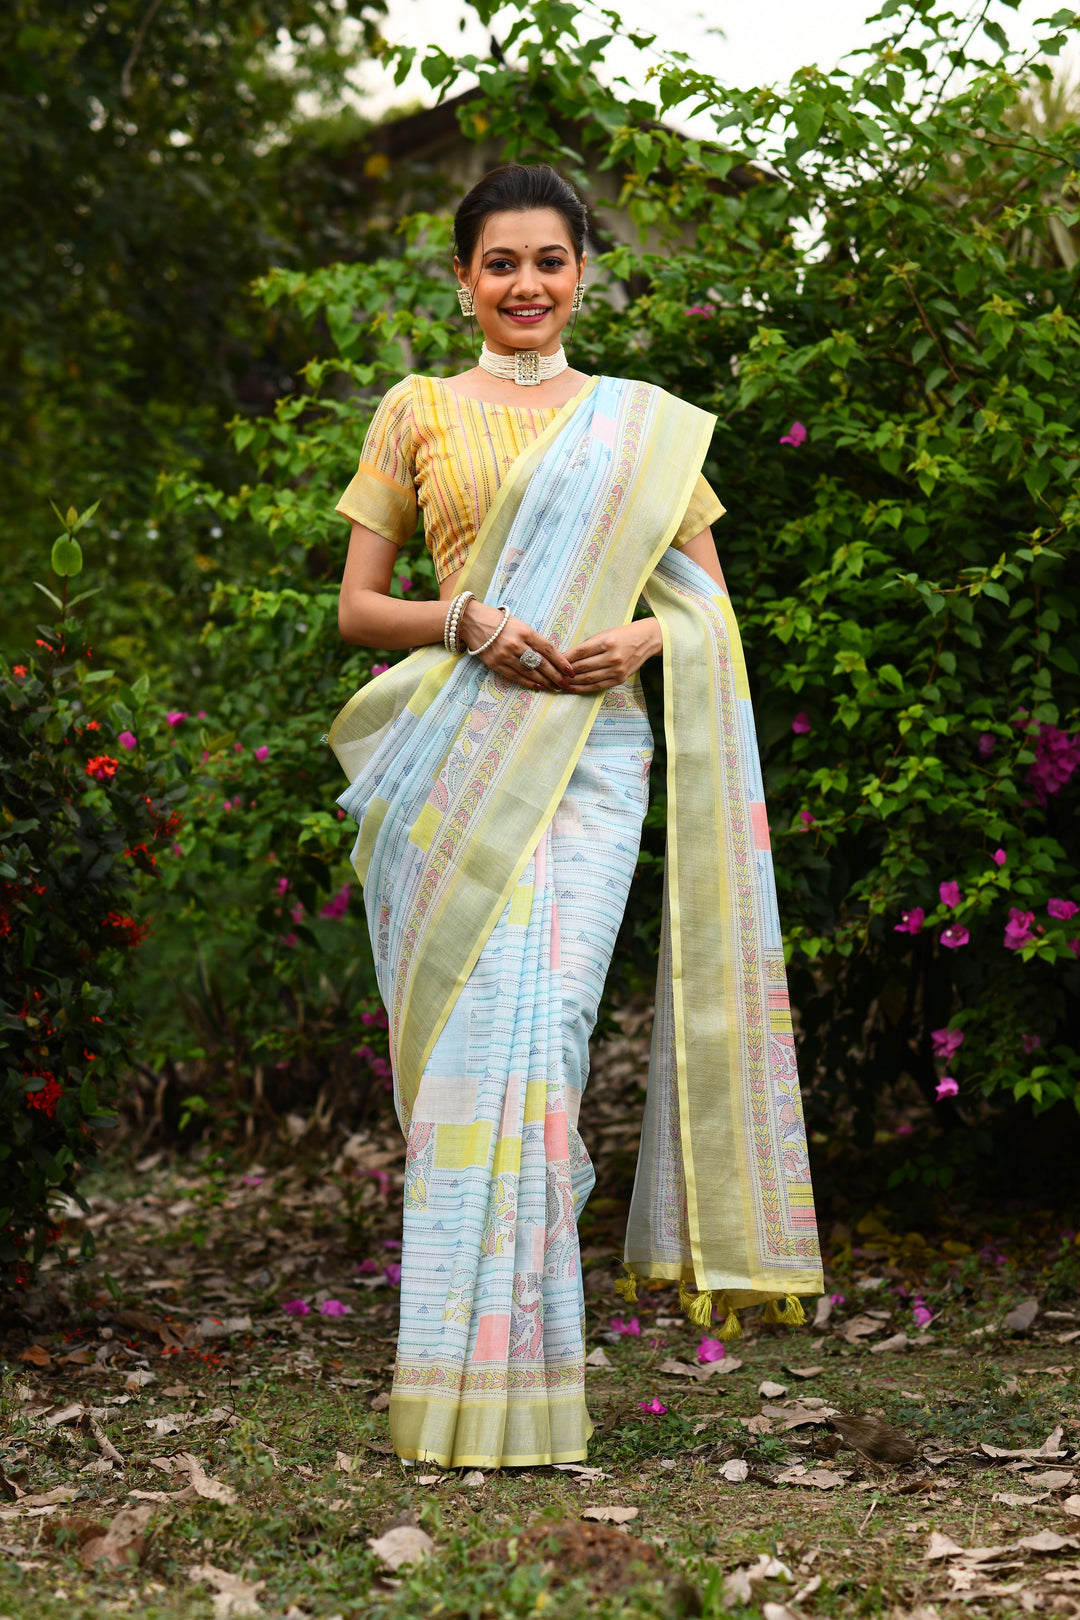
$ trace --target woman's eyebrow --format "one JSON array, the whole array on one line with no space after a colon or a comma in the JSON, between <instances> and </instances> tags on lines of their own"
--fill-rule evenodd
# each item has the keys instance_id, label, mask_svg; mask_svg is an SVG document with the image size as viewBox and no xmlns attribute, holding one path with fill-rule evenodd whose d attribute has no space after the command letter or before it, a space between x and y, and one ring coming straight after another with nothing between
<instances>
[{"instance_id":1,"label":"woman's eyebrow","mask_svg":"<svg viewBox=\"0 0 1080 1620\"><path fill-rule=\"evenodd\" d=\"M492 247L485 249L485 257L489 254L498 254L512 256L516 256L516 250L509 248ZM542 254L556 251L569 252L569 248L564 244L551 244L534 251Z\"/></svg>"}]
</instances>

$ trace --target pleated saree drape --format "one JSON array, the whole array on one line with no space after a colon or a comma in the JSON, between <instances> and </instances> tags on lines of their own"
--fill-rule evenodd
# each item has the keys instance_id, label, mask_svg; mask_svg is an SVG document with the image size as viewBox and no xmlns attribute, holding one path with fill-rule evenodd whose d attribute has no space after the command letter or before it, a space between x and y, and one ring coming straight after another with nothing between
<instances>
[{"instance_id":1,"label":"pleated saree drape","mask_svg":"<svg viewBox=\"0 0 1080 1620\"><path fill-rule=\"evenodd\" d=\"M351 783L339 801L360 825L353 860L362 883L378 979L389 1015L397 1113L407 1140L401 1324L390 1420L401 1456L475 1467L580 1460L591 1428L584 1400L584 1310L576 1221L594 1178L576 1123L589 1037L633 872L646 799L651 737L637 681L596 697L536 692L494 676L480 662L427 646L364 687L336 719L329 738ZM636 1275L676 1279L691 1316L704 1324L717 1306L735 1332L734 1307L767 1300L777 1319L798 1320L796 1295L821 1291L821 1277L760 771L741 646L728 598L699 567L670 547L710 440L713 418L647 384L599 377L571 401L507 473L457 583L534 625L563 648L630 618L643 591L663 630L669 817L663 940L642 1147L627 1231L628 1298Z\"/></svg>"}]
</instances>

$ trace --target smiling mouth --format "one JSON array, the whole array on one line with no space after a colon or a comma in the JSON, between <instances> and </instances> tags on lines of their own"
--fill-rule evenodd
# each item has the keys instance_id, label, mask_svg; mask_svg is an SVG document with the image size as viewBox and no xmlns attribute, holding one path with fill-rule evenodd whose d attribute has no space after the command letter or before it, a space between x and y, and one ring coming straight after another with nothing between
<instances>
[{"instance_id":1,"label":"smiling mouth","mask_svg":"<svg viewBox=\"0 0 1080 1620\"><path fill-rule=\"evenodd\" d=\"M523 306L504 309L500 312L509 317L519 319L531 319L544 317L550 312L554 306Z\"/></svg>"}]
</instances>

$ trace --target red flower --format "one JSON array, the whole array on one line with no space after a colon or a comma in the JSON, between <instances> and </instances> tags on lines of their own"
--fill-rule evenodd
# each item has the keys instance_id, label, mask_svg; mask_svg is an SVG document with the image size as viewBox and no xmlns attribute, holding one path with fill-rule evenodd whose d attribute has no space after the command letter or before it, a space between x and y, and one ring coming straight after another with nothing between
<instances>
[{"instance_id":1,"label":"red flower","mask_svg":"<svg viewBox=\"0 0 1080 1620\"><path fill-rule=\"evenodd\" d=\"M13 668L13 673L16 678L24 678L28 672L27 666L21 665L15 665Z\"/></svg>"},{"instance_id":2,"label":"red flower","mask_svg":"<svg viewBox=\"0 0 1080 1620\"><path fill-rule=\"evenodd\" d=\"M133 948L139 945L149 931L149 925L145 924L140 925L132 916L111 911L102 920L102 926L116 931L121 937L118 943Z\"/></svg>"},{"instance_id":3,"label":"red flower","mask_svg":"<svg viewBox=\"0 0 1080 1620\"><path fill-rule=\"evenodd\" d=\"M95 720L90 720L85 723L84 730L100 730L100 723Z\"/></svg>"},{"instance_id":4,"label":"red flower","mask_svg":"<svg viewBox=\"0 0 1080 1620\"><path fill-rule=\"evenodd\" d=\"M88 762L86 768L86 774L97 780L108 781L114 777L118 768L118 761L106 755L92 757Z\"/></svg>"},{"instance_id":5,"label":"red flower","mask_svg":"<svg viewBox=\"0 0 1080 1620\"><path fill-rule=\"evenodd\" d=\"M36 1076L45 1079L46 1083L43 1088L26 1094L27 1107L39 1110L49 1118L55 1117L58 1102L63 1090L56 1078L50 1074Z\"/></svg>"}]
</instances>

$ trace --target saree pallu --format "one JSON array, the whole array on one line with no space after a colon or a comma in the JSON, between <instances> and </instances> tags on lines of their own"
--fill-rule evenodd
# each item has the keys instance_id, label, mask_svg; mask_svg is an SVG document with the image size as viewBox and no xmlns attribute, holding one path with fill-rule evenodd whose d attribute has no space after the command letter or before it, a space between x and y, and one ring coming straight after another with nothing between
<instances>
[{"instance_id":1,"label":"saree pallu","mask_svg":"<svg viewBox=\"0 0 1080 1620\"><path fill-rule=\"evenodd\" d=\"M338 801L360 825L353 860L362 883L377 974L389 1016L396 1108L407 1143L401 1333L389 1419L398 1454L451 1466L580 1460L591 1428L584 1400L584 1314L576 1222L593 1176L576 1124L590 1032L636 859L651 742L636 683L596 697L532 691L429 646L367 685L337 717L329 737L351 783ZM508 471L457 583L522 617L563 648L630 618L643 590L663 630L669 814L663 938L647 1102L626 1246L628 1299L639 1275L677 1280L689 1315L704 1326L719 1308L726 1333L737 1332L736 1306L765 1301L777 1320L799 1321L796 1296L822 1287L765 813L745 668L729 600L704 571L669 547L710 440L713 418L649 385L601 377L585 387Z\"/></svg>"}]
</instances>

